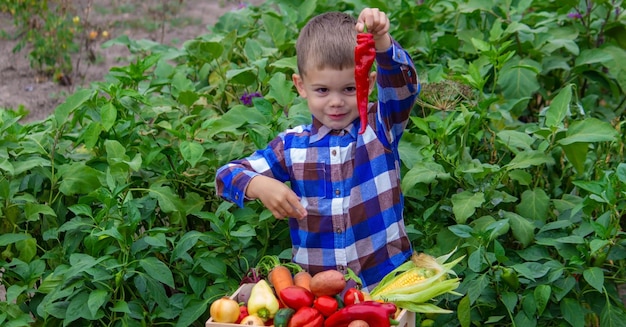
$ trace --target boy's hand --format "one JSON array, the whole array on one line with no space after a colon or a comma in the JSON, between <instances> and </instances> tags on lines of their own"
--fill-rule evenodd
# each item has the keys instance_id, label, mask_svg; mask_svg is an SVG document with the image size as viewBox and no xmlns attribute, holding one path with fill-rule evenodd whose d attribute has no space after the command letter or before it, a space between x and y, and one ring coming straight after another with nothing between
<instances>
[{"instance_id":1,"label":"boy's hand","mask_svg":"<svg viewBox=\"0 0 626 327\"><path fill-rule=\"evenodd\" d=\"M366 31L372 34L375 42L377 51L383 51L388 49L391 45L391 39L388 33L390 26L389 19L385 13L376 8L366 8L361 11L358 18L357 17L356 30L360 33Z\"/></svg>"},{"instance_id":2,"label":"boy's hand","mask_svg":"<svg viewBox=\"0 0 626 327\"><path fill-rule=\"evenodd\" d=\"M306 209L302 206L298 197L292 190L283 183L267 176L260 175L251 179L246 190L246 196L250 198L258 198L272 213L277 219L282 219L292 217L298 219L304 218L307 214Z\"/></svg>"}]
</instances>

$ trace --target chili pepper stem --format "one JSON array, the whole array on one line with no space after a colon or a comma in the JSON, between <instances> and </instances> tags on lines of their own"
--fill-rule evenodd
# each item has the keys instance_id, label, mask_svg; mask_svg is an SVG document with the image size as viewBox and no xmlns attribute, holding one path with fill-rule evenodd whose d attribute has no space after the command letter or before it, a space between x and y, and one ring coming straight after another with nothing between
<instances>
[{"instance_id":1,"label":"chili pepper stem","mask_svg":"<svg viewBox=\"0 0 626 327\"><path fill-rule=\"evenodd\" d=\"M390 318L390 325L395 326L399 325L400 322L397 320Z\"/></svg>"}]
</instances>

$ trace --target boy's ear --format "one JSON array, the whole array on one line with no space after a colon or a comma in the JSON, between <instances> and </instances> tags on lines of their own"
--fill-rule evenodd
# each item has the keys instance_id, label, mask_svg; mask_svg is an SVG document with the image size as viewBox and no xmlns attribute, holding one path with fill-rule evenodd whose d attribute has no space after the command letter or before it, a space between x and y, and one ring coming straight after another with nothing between
<instances>
[{"instance_id":1,"label":"boy's ear","mask_svg":"<svg viewBox=\"0 0 626 327\"><path fill-rule=\"evenodd\" d=\"M297 74L293 74L292 76L292 80L299 94L302 98L306 98L307 93L303 83L302 77L301 76Z\"/></svg>"},{"instance_id":2,"label":"boy's ear","mask_svg":"<svg viewBox=\"0 0 626 327\"><path fill-rule=\"evenodd\" d=\"M371 71L369 75L369 90L368 94L371 94L374 89L374 88L376 84L376 78L377 74L376 71Z\"/></svg>"}]
</instances>

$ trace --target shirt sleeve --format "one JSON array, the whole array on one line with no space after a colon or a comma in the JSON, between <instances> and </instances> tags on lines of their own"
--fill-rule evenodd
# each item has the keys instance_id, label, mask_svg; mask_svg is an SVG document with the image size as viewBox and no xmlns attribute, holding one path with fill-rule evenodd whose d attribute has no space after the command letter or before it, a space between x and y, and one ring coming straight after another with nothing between
<instances>
[{"instance_id":1,"label":"shirt sleeve","mask_svg":"<svg viewBox=\"0 0 626 327\"><path fill-rule=\"evenodd\" d=\"M390 144L396 143L400 139L408 121L412 108L419 93L420 89L419 79L415 70L414 64L409 54L393 39L392 45L388 50L376 53L378 104L377 121L381 125L387 140Z\"/></svg>"},{"instance_id":2,"label":"shirt sleeve","mask_svg":"<svg viewBox=\"0 0 626 327\"><path fill-rule=\"evenodd\" d=\"M215 183L218 196L243 208L245 200L251 200L245 196L246 189L249 184L251 179L259 175L271 177L284 182L288 180L289 174L286 168L283 153L283 138L279 135L264 149L259 150L247 158L233 161L219 168L216 174L216 178Z\"/></svg>"}]
</instances>

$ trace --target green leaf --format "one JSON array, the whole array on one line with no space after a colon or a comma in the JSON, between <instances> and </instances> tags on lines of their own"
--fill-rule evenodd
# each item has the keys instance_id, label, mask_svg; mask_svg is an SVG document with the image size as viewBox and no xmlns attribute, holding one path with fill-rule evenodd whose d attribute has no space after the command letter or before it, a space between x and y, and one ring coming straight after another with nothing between
<instances>
[{"instance_id":1,"label":"green leaf","mask_svg":"<svg viewBox=\"0 0 626 327\"><path fill-rule=\"evenodd\" d=\"M517 213L526 218L533 220L538 220L544 222L547 220L548 213L550 205L550 198L542 188L536 188L531 190L527 190L522 193L522 198L520 204L516 207Z\"/></svg>"},{"instance_id":2,"label":"green leaf","mask_svg":"<svg viewBox=\"0 0 626 327\"><path fill-rule=\"evenodd\" d=\"M143 269L146 273L148 277L153 278L162 283L173 288L175 288L173 276L168 266L158 259L154 257L147 257L139 260L139 264Z\"/></svg>"},{"instance_id":3,"label":"green leaf","mask_svg":"<svg viewBox=\"0 0 626 327\"><path fill-rule=\"evenodd\" d=\"M27 202L24 207L24 212L26 216L26 221L38 221L42 218L40 215L46 215L54 217L57 217L56 213L51 207L47 206L49 205Z\"/></svg>"},{"instance_id":4,"label":"green leaf","mask_svg":"<svg viewBox=\"0 0 626 327\"><path fill-rule=\"evenodd\" d=\"M587 156L589 148L589 143L583 142L576 142L574 143L566 144L562 144L562 148L568 161L570 162L578 174L584 173L584 166Z\"/></svg>"},{"instance_id":5,"label":"green leaf","mask_svg":"<svg viewBox=\"0 0 626 327\"><path fill-rule=\"evenodd\" d=\"M266 12L262 14L261 19L264 27L267 32L270 36L274 43L277 48L281 48L285 44L286 38L286 34L287 30L281 20L279 19L278 14L271 12Z\"/></svg>"},{"instance_id":6,"label":"green leaf","mask_svg":"<svg viewBox=\"0 0 626 327\"><path fill-rule=\"evenodd\" d=\"M195 299L191 299L184 307L182 311L176 324L177 327L181 327L192 326L196 321L200 317L207 312L208 305L208 301L203 301Z\"/></svg>"},{"instance_id":7,"label":"green leaf","mask_svg":"<svg viewBox=\"0 0 626 327\"><path fill-rule=\"evenodd\" d=\"M536 287L534 291L534 296L537 307L538 315L540 317L546 308L549 302L551 293L551 289L550 285L545 285L541 284Z\"/></svg>"},{"instance_id":8,"label":"green leaf","mask_svg":"<svg viewBox=\"0 0 626 327\"><path fill-rule=\"evenodd\" d=\"M87 306L92 316L96 316L98 310L108 301L109 295L108 291L102 289L96 289L90 293L87 302Z\"/></svg>"},{"instance_id":9,"label":"green leaf","mask_svg":"<svg viewBox=\"0 0 626 327\"><path fill-rule=\"evenodd\" d=\"M522 276L534 281L545 276L549 272L551 268L549 265L536 262L525 262L511 266Z\"/></svg>"},{"instance_id":10,"label":"green leaf","mask_svg":"<svg viewBox=\"0 0 626 327\"><path fill-rule=\"evenodd\" d=\"M293 83L286 78L285 74L281 73L277 73L272 76L268 83L270 87L267 98L276 100L277 104L284 108L289 106L294 100L296 95L293 89Z\"/></svg>"},{"instance_id":11,"label":"green leaf","mask_svg":"<svg viewBox=\"0 0 626 327\"><path fill-rule=\"evenodd\" d=\"M283 69L289 70L290 71L294 73L297 72L297 61L296 56L291 56L293 57L289 57L281 58L275 61L270 64L270 67L282 70Z\"/></svg>"},{"instance_id":12,"label":"green leaf","mask_svg":"<svg viewBox=\"0 0 626 327\"><path fill-rule=\"evenodd\" d=\"M248 85L252 85L256 81L257 71L254 67L246 67L239 69L231 69L226 72L226 78L230 81L235 84Z\"/></svg>"},{"instance_id":13,"label":"green leaf","mask_svg":"<svg viewBox=\"0 0 626 327\"><path fill-rule=\"evenodd\" d=\"M196 103L196 101L201 97L195 91L191 90L186 90L180 92L177 99L180 103L188 107L190 107Z\"/></svg>"},{"instance_id":14,"label":"green leaf","mask_svg":"<svg viewBox=\"0 0 626 327\"><path fill-rule=\"evenodd\" d=\"M180 143L179 147L183 158L186 161L192 166L190 167L195 167L197 163L201 160L204 153L204 147L196 142L184 141Z\"/></svg>"},{"instance_id":15,"label":"green leaf","mask_svg":"<svg viewBox=\"0 0 626 327\"><path fill-rule=\"evenodd\" d=\"M491 47L490 43L487 42L480 39L472 38L471 41L475 48L480 51L483 52L488 51L492 48Z\"/></svg>"},{"instance_id":16,"label":"green leaf","mask_svg":"<svg viewBox=\"0 0 626 327\"><path fill-rule=\"evenodd\" d=\"M497 84L502 90L504 97L508 99L520 99L532 96L540 87L539 83L537 80L537 73L536 62L525 59L523 60L519 60L515 65L513 60L503 68L498 77Z\"/></svg>"},{"instance_id":17,"label":"green leaf","mask_svg":"<svg viewBox=\"0 0 626 327\"><path fill-rule=\"evenodd\" d=\"M558 92L558 93L553 99L549 107L545 112L545 126L551 128L555 128L562 125L565 118L569 113L570 108L570 104L572 96L572 84L568 84Z\"/></svg>"},{"instance_id":18,"label":"green leaf","mask_svg":"<svg viewBox=\"0 0 626 327\"><path fill-rule=\"evenodd\" d=\"M181 211L181 207L180 198L173 192L171 188L167 186L163 186L151 185L149 192L151 197L157 199L160 207L163 212L168 213L179 211Z\"/></svg>"},{"instance_id":19,"label":"green leaf","mask_svg":"<svg viewBox=\"0 0 626 327\"><path fill-rule=\"evenodd\" d=\"M532 150L532 145L535 140L529 134L513 130L503 130L497 133L498 142L504 145L512 151L516 153L520 150Z\"/></svg>"},{"instance_id":20,"label":"green leaf","mask_svg":"<svg viewBox=\"0 0 626 327\"><path fill-rule=\"evenodd\" d=\"M68 96L63 103L56 107L54 114L54 116L57 126L63 125L69 117L71 113L90 99L96 92L95 90L85 89L81 89Z\"/></svg>"},{"instance_id":21,"label":"green leaf","mask_svg":"<svg viewBox=\"0 0 626 327\"><path fill-rule=\"evenodd\" d=\"M30 263L37 253L37 241L34 237L30 237L23 240L16 242L16 248L19 252L19 259L27 263Z\"/></svg>"},{"instance_id":22,"label":"green leaf","mask_svg":"<svg viewBox=\"0 0 626 327\"><path fill-rule=\"evenodd\" d=\"M77 216L80 216L93 217L93 214L92 209L89 205L83 204L75 204L70 206L67 208Z\"/></svg>"},{"instance_id":23,"label":"green leaf","mask_svg":"<svg viewBox=\"0 0 626 327\"><path fill-rule=\"evenodd\" d=\"M525 218L517 214L511 212L503 211L502 213L503 217L509 219L512 232L515 239L521 243L524 248L531 244L534 238L534 230L535 228L532 222Z\"/></svg>"},{"instance_id":24,"label":"green leaf","mask_svg":"<svg viewBox=\"0 0 626 327\"><path fill-rule=\"evenodd\" d=\"M262 58L263 54L263 49L261 43L256 39L252 39L252 38L245 41L244 50L243 52L244 54L250 62L252 62L261 58Z\"/></svg>"},{"instance_id":25,"label":"green leaf","mask_svg":"<svg viewBox=\"0 0 626 327\"><path fill-rule=\"evenodd\" d=\"M563 299L560 303L560 308L564 318L571 326L576 327L584 327L584 323L585 321L584 316L585 310L577 299L567 297Z\"/></svg>"},{"instance_id":26,"label":"green leaf","mask_svg":"<svg viewBox=\"0 0 626 327\"><path fill-rule=\"evenodd\" d=\"M477 192L463 191L463 192L452 195L451 200L453 207L453 212L455 216L455 221L459 224L464 224L470 216L474 214L477 208L481 207L485 201L484 194L481 192Z\"/></svg>"},{"instance_id":27,"label":"green leaf","mask_svg":"<svg viewBox=\"0 0 626 327\"><path fill-rule=\"evenodd\" d=\"M46 159L39 157L31 157L20 161L15 161L11 164L13 164L13 169L12 176L18 176L27 171L37 167L50 167L52 162L48 159Z\"/></svg>"},{"instance_id":28,"label":"green leaf","mask_svg":"<svg viewBox=\"0 0 626 327\"><path fill-rule=\"evenodd\" d=\"M73 297L68 306L65 314L65 318L63 322L63 326L71 326L70 323L83 317L84 312L89 312L87 307L88 299L88 295L86 291L82 291L77 295Z\"/></svg>"},{"instance_id":29,"label":"green leaf","mask_svg":"<svg viewBox=\"0 0 626 327\"><path fill-rule=\"evenodd\" d=\"M7 246L7 245L16 243L19 241L26 240L24 239L32 238L29 234L19 233L20 234L12 233L8 233L6 234L1 234L0 237L0 246Z\"/></svg>"},{"instance_id":30,"label":"green leaf","mask_svg":"<svg viewBox=\"0 0 626 327\"><path fill-rule=\"evenodd\" d=\"M192 40L185 44L186 50L192 55L198 58L202 58L208 62L210 62L215 59L219 58L222 54L224 50L224 46L220 42L214 41L196 40Z\"/></svg>"},{"instance_id":31,"label":"green leaf","mask_svg":"<svg viewBox=\"0 0 626 327\"><path fill-rule=\"evenodd\" d=\"M101 123L104 131L108 131L113 127L116 122L117 116L117 109L114 107L112 103L107 103L100 108Z\"/></svg>"},{"instance_id":32,"label":"green leaf","mask_svg":"<svg viewBox=\"0 0 626 327\"><path fill-rule=\"evenodd\" d=\"M101 123L93 121L89 123L87 127L84 131L81 137L84 141L84 144L87 149L93 149L97 143L100 139L100 135L103 130L103 127Z\"/></svg>"},{"instance_id":33,"label":"green leaf","mask_svg":"<svg viewBox=\"0 0 626 327\"><path fill-rule=\"evenodd\" d=\"M514 157L505 167L510 170L519 169L523 169L528 168L532 166L538 166L546 164L549 165L554 163L554 159L550 156L544 153L539 151L534 150L532 151L527 151L521 152Z\"/></svg>"},{"instance_id":34,"label":"green leaf","mask_svg":"<svg viewBox=\"0 0 626 327\"><path fill-rule=\"evenodd\" d=\"M61 178L60 186L59 188L60 192L67 196L70 196L78 194L87 194L97 189L103 185L100 180L104 178L104 173L93 168L85 165L82 163L74 163L68 168L64 169Z\"/></svg>"},{"instance_id":35,"label":"green leaf","mask_svg":"<svg viewBox=\"0 0 626 327\"><path fill-rule=\"evenodd\" d=\"M604 280L604 274L601 268L597 267L591 267L583 270L583 276L586 281L599 292L603 294Z\"/></svg>"},{"instance_id":36,"label":"green leaf","mask_svg":"<svg viewBox=\"0 0 626 327\"><path fill-rule=\"evenodd\" d=\"M401 181L403 190L408 190L412 189L416 185L421 183L426 184L430 184L434 182L438 179L447 180L450 178L450 174L446 172L443 166L435 162L429 161L424 162L416 162L412 168L408 171Z\"/></svg>"},{"instance_id":37,"label":"green leaf","mask_svg":"<svg viewBox=\"0 0 626 327\"><path fill-rule=\"evenodd\" d=\"M593 48L595 49L586 49L580 52L579 56L576 57L575 65L576 67L586 65L597 63L604 63L613 59L611 55L605 51L601 49Z\"/></svg>"},{"instance_id":38,"label":"green leaf","mask_svg":"<svg viewBox=\"0 0 626 327\"><path fill-rule=\"evenodd\" d=\"M207 272L215 276L222 276L226 273L227 269L226 265L224 261L218 258L212 257L204 257L199 259L200 266Z\"/></svg>"},{"instance_id":39,"label":"green leaf","mask_svg":"<svg viewBox=\"0 0 626 327\"><path fill-rule=\"evenodd\" d=\"M516 293L512 292L503 292L501 296L501 300L502 302L510 313L516 312L515 308L518 302L518 296Z\"/></svg>"},{"instance_id":40,"label":"green leaf","mask_svg":"<svg viewBox=\"0 0 626 327\"><path fill-rule=\"evenodd\" d=\"M602 311L600 315L600 322L599 326L606 327L626 327L626 311L621 307L612 305L610 301L602 305L603 307Z\"/></svg>"},{"instance_id":41,"label":"green leaf","mask_svg":"<svg viewBox=\"0 0 626 327\"><path fill-rule=\"evenodd\" d=\"M578 142L588 143L599 142L611 142L616 140L618 133L610 123L602 121L596 118L586 118L588 119L572 122L567 130L566 137L558 141L559 144L566 145Z\"/></svg>"},{"instance_id":42,"label":"green leaf","mask_svg":"<svg viewBox=\"0 0 626 327\"><path fill-rule=\"evenodd\" d=\"M453 225L448 227L449 230L459 237L464 238L472 238L473 228L467 225L463 225L457 224L458 225Z\"/></svg>"},{"instance_id":43,"label":"green leaf","mask_svg":"<svg viewBox=\"0 0 626 327\"><path fill-rule=\"evenodd\" d=\"M459 302L457 309L457 317L461 325L461 327L467 327L471 326L471 309L469 297L466 294Z\"/></svg>"}]
</instances>

